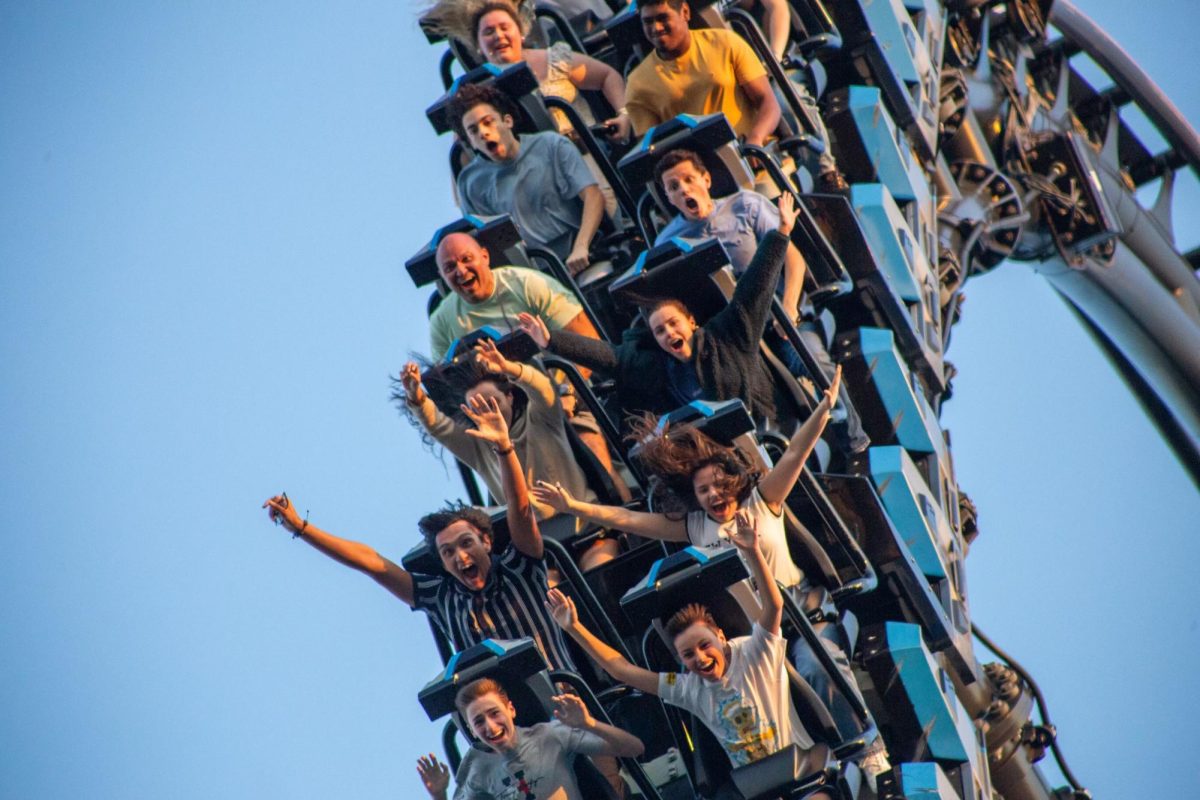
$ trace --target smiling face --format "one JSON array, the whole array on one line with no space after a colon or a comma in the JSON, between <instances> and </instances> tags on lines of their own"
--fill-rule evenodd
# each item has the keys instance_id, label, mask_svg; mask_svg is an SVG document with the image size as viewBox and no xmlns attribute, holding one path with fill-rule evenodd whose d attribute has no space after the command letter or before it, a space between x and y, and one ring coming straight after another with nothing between
<instances>
[{"instance_id":1,"label":"smiling face","mask_svg":"<svg viewBox=\"0 0 1200 800\"><path fill-rule=\"evenodd\" d=\"M692 161L683 161L662 172L661 181L668 200L687 220L696 221L705 219L713 212L714 204L710 196L711 178L709 172L698 169Z\"/></svg>"},{"instance_id":2,"label":"smiling face","mask_svg":"<svg viewBox=\"0 0 1200 800\"><path fill-rule=\"evenodd\" d=\"M514 63L523 60L522 34L519 26L511 14L504 10L496 9L489 12L480 17L477 29L477 44L481 52L489 62L499 65Z\"/></svg>"},{"instance_id":3,"label":"smiling face","mask_svg":"<svg viewBox=\"0 0 1200 800\"><path fill-rule=\"evenodd\" d=\"M678 302L666 302L655 308L649 316L649 326L659 346L670 355L681 361L689 361L693 355L693 338L697 326L694 318Z\"/></svg>"},{"instance_id":4,"label":"smiling face","mask_svg":"<svg viewBox=\"0 0 1200 800\"><path fill-rule=\"evenodd\" d=\"M495 693L487 693L469 703L463 713L469 726L479 740L497 752L512 750L516 743L515 708L510 701L505 700Z\"/></svg>"},{"instance_id":5,"label":"smiling face","mask_svg":"<svg viewBox=\"0 0 1200 800\"><path fill-rule=\"evenodd\" d=\"M454 233L445 237L437 248L436 259L441 276L447 285L467 303L476 304L488 300L494 291L495 283L490 267L490 258L487 250L483 248L470 236L464 233Z\"/></svg>"},{"instance_id":6,"label":"smiling face","mask_svg":"<svg viewBox=\"0 0 1200 800\"><path fill-rule=\"evenodd\" d=\"M472 591L483 590L490 567L490 555L491 541L490 536L481 532L473 525L465 520L456 520L438 533L435 538L435 547L444 569L451 575Z\"/></svg>"},{"instance_id":7,"label":"smiling face","mask_svg":"<svg viewBox=\"0 0 1200 800\"><path fill-rule=\"evenodd\" d=\"M462 126L472 147L490 160L496 162L506 162L516 157L519 145L513 131L514 121L512 115L504 114L488 103L479 103L465 112L462 118Z\"/></svg>"},{"instance_id":8,"label":"smiling face","mask_svg":"<svg viewBox=\"0 0 1200 800\"><path fill-rule=\"evenodd\" d=\"M691 672L706 680L717 681L723 677L728 666L727 646L723 632L714 629L704 622L695 622L677 635L673 643L677 653L687 671Z\"/></svg>"},{"instance_id":9,"label":"smiling face","mask_svg":"<svg viewBox=\"0 0 1200 800\"><path fill-rule=\"evenodd\" d=\"M688 24L690 17L690 7L684 2L679 9L672 8L667 2L655 3L639 4L639 14L644 34L661 58L671 60L682 56L690 48L691 40Z\"/></svg>"},{"instance_id":10,"label":"smiling face","mask_svg":"<svg viewBox=\"0 0 1200 800\"><path fill-rule=\"evenodd\" d=\"M726 523L734 519L738 506L736 497L731 494L727 485L728 479L724 471L715 465L708 465L696 471L692 478L695 497L702 510L710 517L720 523Z\"/></svg>"}]
</instances>

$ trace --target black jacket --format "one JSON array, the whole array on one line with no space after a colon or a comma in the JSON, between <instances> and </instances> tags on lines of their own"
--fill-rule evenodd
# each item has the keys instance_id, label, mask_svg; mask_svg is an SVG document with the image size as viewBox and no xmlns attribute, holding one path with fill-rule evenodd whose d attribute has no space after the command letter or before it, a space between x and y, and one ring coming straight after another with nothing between
<instances>
[{"instance_id":1,"label":"black jacket","mask_svg":"<svg viewBox=\"0 0 1200 800\"><path fill-rule=\"evenodd\" d=\"M786 254L788 239L775 230L761 240L756 255L738 282L731 301L695 332L693 360L705 400L741 399L755 419L775 420L777 406L776 389L759 349ZM678 407L666 380L668 354L659 347L650 330L642 327L625 330L621 344L614 346L602 341L561 330L551 332L549 351L615 379L619 401L626 414L647 411L661 414Z\"/></svg>"}]
</instances>

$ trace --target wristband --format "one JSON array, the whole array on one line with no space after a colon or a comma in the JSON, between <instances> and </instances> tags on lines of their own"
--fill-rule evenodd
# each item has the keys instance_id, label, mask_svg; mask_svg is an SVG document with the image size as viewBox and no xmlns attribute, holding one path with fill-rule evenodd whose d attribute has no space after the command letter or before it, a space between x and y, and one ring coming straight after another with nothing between
<instances>
[{"instance_id":1,"label":"wristband","mask_svg":"<svg viewBox=\"0 0 1200 800\"><path fill-rule=\"evenodd\" d=\"M493 447L492 449L494 454L498 456L505 456L513 452L516 447L510 442L509 446L505 449L501 449Z\"/></svg>"}]
</instances>

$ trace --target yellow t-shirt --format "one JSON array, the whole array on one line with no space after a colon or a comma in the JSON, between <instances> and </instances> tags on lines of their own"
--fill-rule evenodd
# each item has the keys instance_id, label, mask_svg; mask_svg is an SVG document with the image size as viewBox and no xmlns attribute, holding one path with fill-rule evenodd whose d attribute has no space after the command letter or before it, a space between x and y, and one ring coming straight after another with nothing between
<instances>
[{"instance_id":1,"label":"yellow t-shirt","mask_svg":"<svg viewBox=\"0 0 1200 800\"><path fill-rule=\"evenodd\" d=\"M636 133L641 135L649 128L683 113L698 115L723 112L737 135L744 136L753 128L753 111L744 92L739 86L765 75L766 71L750 46L735 32L717 29L690 30L692 42L687 52L676 60L663 60L653 51L628 75L626 105Z\"/></svg>"}]
</instances>

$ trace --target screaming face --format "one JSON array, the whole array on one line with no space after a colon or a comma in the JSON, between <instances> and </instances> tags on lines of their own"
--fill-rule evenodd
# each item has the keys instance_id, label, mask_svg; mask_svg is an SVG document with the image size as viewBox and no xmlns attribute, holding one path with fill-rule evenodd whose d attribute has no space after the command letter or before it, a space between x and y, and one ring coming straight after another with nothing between
<instances>
[{"instance_id":1,"label":"screaming face","mask_svg":"<svg viewBox=\"0 0 1200 800\"><path fill-rule=\"evenodd\" d=\"M513 133L514 122L511 115L503 114L487 103L480 103L463 114L462 125L471 146L490 160L496 162L509 161L516 157L519 145Z\"/></svg>"},{"instance_id":2,"label":"screaming face","mask_svg":"<svg viewBox=\"0 0 1200 800\"><path fill-rule=\"evenodd\" d=\"M662 172L661 181L668 200L685 218L691 221L705 220L713 212L714 204L710 196L711 178L709 172L698 169L692 161L683 161Z\"/></svg>"},{"instance_id":3,"label":"screaming face","mask_svg":"<svg viewBox=\"0 0 1200 800\"><path fill-rule=\"evenodd\" d=\"M648 322L651 330L659 346L670 355L681 361L690 361L693 355L693 342L696 325L695 319L678 304L670 301L661 305L650 314Z\"/></svg>"},{"instance_id":4,"label":"screaming face","mask_svg":"<svg viewBox=\"0 0 1200 800\"><path fill-rule=\"evenodd\" d=\"M696 622L677 635L674 640L675 649L686 669L706 680L719 681L724 675L728 666L727 646L723 632L714 629L702 622Z\"/></svg>"},{"instance_id":5,"label":"screaming face","mask_svg":"<svg viewBox=\"0 0 1200 800\"><path fill-rule=\"evenodd\" d=\"M503 700L500 696L494 693L488 693L470 702L463 713L472 730L479 740L495 751L502 752L514 749L516 742L515 709L510 701Z\"/></svg>"},{"instance_id":6,"label":"screaming face","mask_svg":"<svg viewBox=\"0 0 1200 800\"><path fill-rule=\"evenodd\" d=\"M696 499L702 510L710 517L720 523L726 523L733 520L738 507L736 498L726 489L727 478L723 470L714 465L708 465L698 470L693 476L693 487Z\"/></svg>"},{"instance_id":7,"label":"screaming face","mask_svg":"<svg viewBox=\"0 0 1200 800\"><path fill-rule=\"evenodd\" d=\"M480 591L484 588L490 567L490 555L491 541L489 535L481 532L472 524L464 520L456 520L438 533L435 538L436 549L445 570L469 589L473 591Z\"/></svg>"},{"instance_id":8,"label":"screaming face","mask_svg":"<svg viewBox=\"0 0 1200 800\"><path fill-rule=\"evenodd\" d=\"M470 236L464 233L451 233L442 240L437 249L436 258L441 276L449 288L469 303L474 304L483 302L490 298L495 288L495 281L490 268L490 258L487 250L482 247Z\"/></svg>"}]
</instances>

